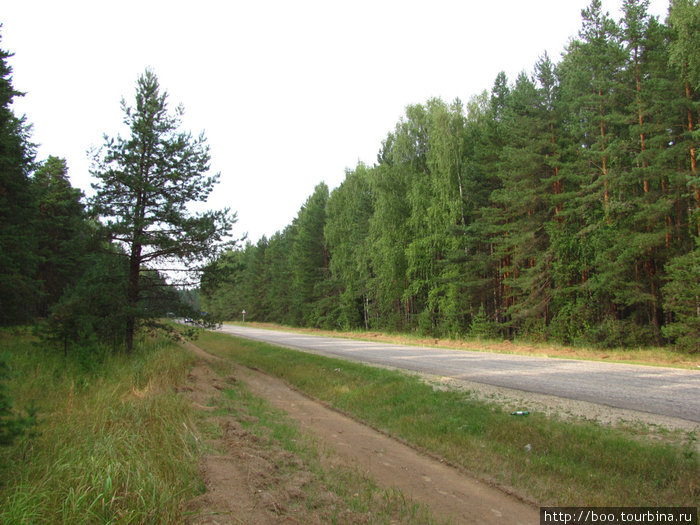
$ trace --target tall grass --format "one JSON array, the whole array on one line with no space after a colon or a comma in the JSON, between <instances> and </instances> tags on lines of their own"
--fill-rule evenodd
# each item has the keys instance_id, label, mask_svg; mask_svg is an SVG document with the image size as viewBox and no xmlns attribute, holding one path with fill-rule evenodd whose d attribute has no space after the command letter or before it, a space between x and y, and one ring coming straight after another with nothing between
<instances>
[{"instance_id":1,"label":"tall grass","mask_svg":"<svg viewBox=\"0 0 700 525\"><path fill-rule=\"evenodd\" d=\"M603 427L593 423L565 421L535 413L527 417L514 417L496 405L483 403L462 392L436 391L418 378L397 372L290 350L210 332L200 337L197 344L206 349L281 377L301 390L419 447L442 457L457 465L508 486L542 504L627 506L664 505L697 506L700 501L700 465L692 435L686 445L643 441L618 429Z\"/></svg>"},{"instance_id":2,"label":"tall grass","mask_svg":"<svg viewBox=\"0 0 700 525\"><path fill-rule=\"evenodd\" d=\"M197 468L197 439L192 431L190 406L174 389L183 381L194 360L191 355L174 344L155 339L142 339L131 356L117 355L95 347L90 360L90 349L80 349L67 355L42 346L26 334L18 335L0 331L0 341L12 373L8 386L17 408L33 402L38 410L39 424L33 429L36 435L28 435L0 451L0 523L177 523L183 521L181 502L201 489Z\"/></svg>"}]
</instances>

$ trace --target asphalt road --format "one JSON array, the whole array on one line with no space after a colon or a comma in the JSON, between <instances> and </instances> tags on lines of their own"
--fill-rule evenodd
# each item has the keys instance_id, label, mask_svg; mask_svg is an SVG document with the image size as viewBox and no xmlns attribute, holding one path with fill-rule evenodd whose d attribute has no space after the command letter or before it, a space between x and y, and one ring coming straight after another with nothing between
<instances>
[{"instance_id":1,"label":"asphalt road","mask_svg":"<svg viewBox=\"0 0 700 525\"><path fill-rule=\"evenodd\" d=\"M611 363L605 363L541 357L535 357L411 346L325 337L231 325L224 325L220 331L234 335L300 350L357 361L388 366L469 381L595 403L602 405L674 417L700 423L700 371Z\"/></svg>"}]
</instances>

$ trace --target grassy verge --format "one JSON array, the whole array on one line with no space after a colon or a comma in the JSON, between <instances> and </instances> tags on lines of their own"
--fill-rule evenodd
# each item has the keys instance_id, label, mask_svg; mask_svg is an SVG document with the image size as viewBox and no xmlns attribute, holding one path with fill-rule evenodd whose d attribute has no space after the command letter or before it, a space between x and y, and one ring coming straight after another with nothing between
<instances>
[{"instance_id":1,"label":"grassy verge","mask_svg":"<svg viewBox=\"0 0 700 525\"><path fill-rule=\"evenodd\" d=\"M39 423L33 436L25 436L11 446L0 448L0 523L179 523L183 521L182 503L203 488L197 472L198 449L191 431L193 417L190 404L175 392L175 385L182 383L194 359L188 352L169 342L157 340L140 340L132 356L104 354L68 356L43 348L29 335L2 331L0 335L0 344L10 368L10 379L6 386L17 408L33 402L38 410Z\"/></svg>"},{"instance_id":2,"label":"grassy verge","mask_svg":"<svg viewBox=\"0 0 700 525\"><path fill-rule=\"evenodd\" d=\"M242 382L229 384L210 404L217 410L198 414L203 437L225 443L233 441L232 450L224 449L219 452L225 455L235 454L251 459L252 463L243 466L248 472L249 487L255 495L257 508L267 509L271 518L280 522L301 523L315 523L430 524L437 523L426 508L407 500L399 491L380 488L370 479L353 469L339 465L323 452L311 436L303 432L282 412L273 408L266 400L252 395ZM230 376L232 367L225 362L208 363L221 377Z\"/></svg>"},{"instance_id":3,"label":"grassy verge","mask_svg":"<svg viewBox=\"0 0 700 525\"><path fill-rule=\"evenodd\" d=\"M269 323L246 322L245 326L267 329L275 329L320 335L410 345L431 346L476 351L481 351L587 360L618 362L656 366L665 366L692 369L697 369L700 365L700 356L677 351L669 347L623 348L604 349L596 348L566 346L553 343L537 343L525 340L512 342L501 340L487 340L475 338L459 339L442 339L430 338L409 333L390 333L358 331L345 332L283 326Z\"/></svg>"},{"instance_id":4,"label":"grassy verge","mask_svg":"<svg viewBox=\"0 0 700 525\"><path fill-rule=\"evenodd\" d=\"M693 434L686 436L685 444L647 442L620 429L609 428L586 422L567 422L535 413L527 417L513 417L496 406L478 402L463 392L437 391L417 378L396 372L295 351L215 333L204 333L196 343L204 349L281 377L299 389L415 445L479 475L508 486L544 505L596 505L620 506L673 505L696 506L700 503L700 467Z\"/></svg>"}]
</instances>

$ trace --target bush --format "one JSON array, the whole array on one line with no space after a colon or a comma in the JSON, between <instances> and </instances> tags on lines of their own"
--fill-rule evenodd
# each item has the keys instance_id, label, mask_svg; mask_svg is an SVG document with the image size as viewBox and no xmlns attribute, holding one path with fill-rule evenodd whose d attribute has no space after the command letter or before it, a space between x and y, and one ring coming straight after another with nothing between
<instances>
[{"instance_id":1,"label":"bush","mask_svg":"<svg viewBox=\"0 0 700 525\"><path fill-rule=\"evenodd\" d=\"M483 304L479 308L478 312L473 316L470 324L469 333L470 337L483 338L487 339L496 337L498 333L498 329L495 323L489 320L485 312Z\"/></svg>"},{"instance_id":2,"label":"bush","mask_svg":"<svg viewBox=\"0 0 700 525\"><path fill-rule=\"evenodd\" d=\"M595 346L608 348L621 347L647 346L659 342L659 331L652 325L640 325L631 320L621 320L607 317L604 321L591 327L585 335L585 341Z\"/></svg>"},{"instance_id":3,"label":"bush","mask_svg":"<svg viewBox=\"0 0 700 525\"><path fill-rule=\"evenodd\" d=\"M664 307L672 313L673 321L662 328L663 335L682 349L693 352L700 352L700 240L697 240L698 245L695 250L672 260L666 267L669 279L668 283L663 287L664 299Z\"/></svg>"}]
</instances>

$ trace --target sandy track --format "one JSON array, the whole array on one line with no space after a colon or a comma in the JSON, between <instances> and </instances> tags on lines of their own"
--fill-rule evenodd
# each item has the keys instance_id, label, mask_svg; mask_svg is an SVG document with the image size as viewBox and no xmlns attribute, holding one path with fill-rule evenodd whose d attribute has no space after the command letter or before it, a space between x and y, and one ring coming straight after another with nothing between
<instances>
[{"instance_id":1,"label":"sandy track","mask_svg":"<svg viewBox=\"0 0 700 525\"><path fill-rule=\"evenodd\" d=\"M333 460L339 463L356 467L376 480L380 486L397 488L417 502L429 505L436 517L449 519L456 523L501 524L539 524L539 513L537 508L500 489L496 488L438 460L420 453L408 446L320 403L294 390L283 381L253 370L237 367L234 378L245 382L253 394L268 399L273 406L284 411L305 430L313 434L325 448L333 452ZM209 493L225 496L221 482L229 483L232 487L237 486L235 480L240 469L231 458L227 458L228 470L224 461L204 467ZM207 373L206 369L198 368L196 374L199 385L196 389L207 391L206 382L216 382L216 375ZM191 344L186 345L205 360L219 359ZM241 512L249 503L242 502L237 508Z\"/></svg>"}]
</instances>

